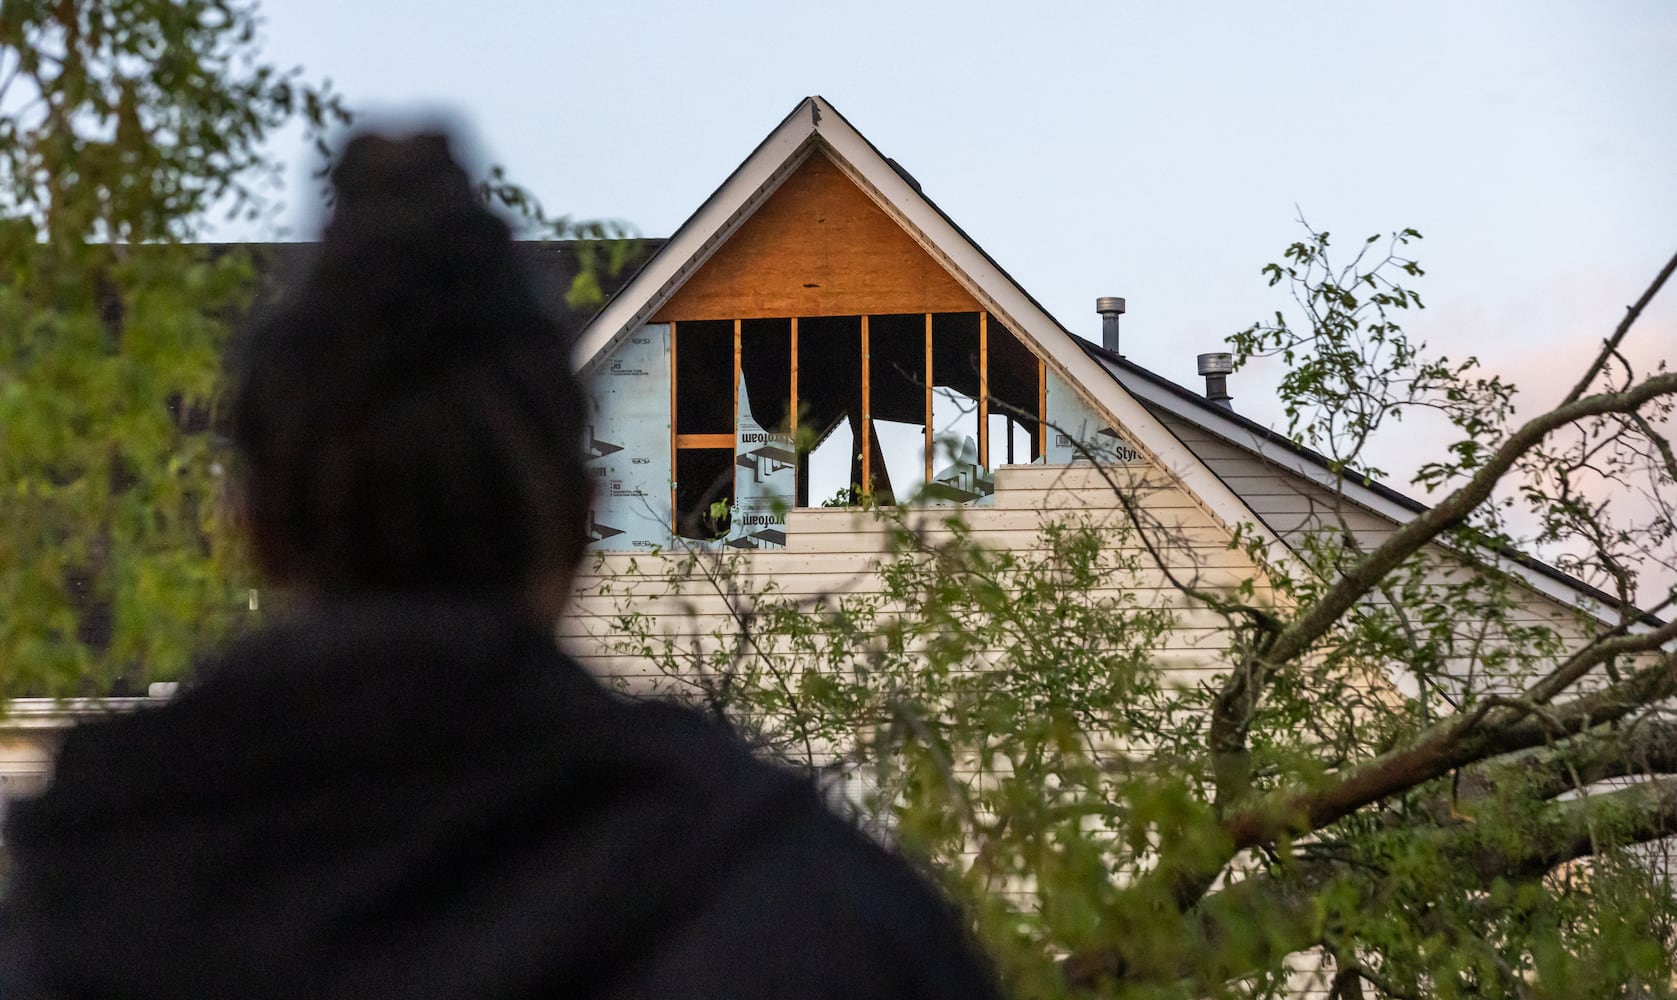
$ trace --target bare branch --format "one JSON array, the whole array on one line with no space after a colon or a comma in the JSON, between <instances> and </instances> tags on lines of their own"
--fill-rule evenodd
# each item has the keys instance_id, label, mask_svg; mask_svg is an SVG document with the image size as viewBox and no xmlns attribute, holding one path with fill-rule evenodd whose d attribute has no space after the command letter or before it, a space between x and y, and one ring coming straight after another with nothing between
<instances>
[{"instance_id":1,"label":"bare branch","mask_svg":"<svg viewBox=\"0 0 1677 1000\"><path fill-rule=\"evenodd\" d=\"M1660 271L1639 299L1627 309L1626 314L1604 344L1598 355L1563 401L1563 407L1580 399L1603 369L1609 359L1618 352L1619 346L1648 305L1677 269L1677 254Z\"/></svg>"}]
</instances>

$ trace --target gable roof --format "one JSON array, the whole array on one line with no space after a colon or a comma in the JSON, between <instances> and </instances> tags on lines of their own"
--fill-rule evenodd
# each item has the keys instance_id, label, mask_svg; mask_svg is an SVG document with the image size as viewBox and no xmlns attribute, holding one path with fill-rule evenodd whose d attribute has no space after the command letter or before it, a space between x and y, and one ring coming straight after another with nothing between
<instances>
[{"instance_id":1,"label":"gable roof","mask_svg":"<svg viewBox=\"0 0 1677 1000\"><path fill-rule=\"evenodd\" d=\"M1274 558L1290 560L1292 549L1252 507L1164 424L1161 413L1186 421L1286 472L1333 491L1373 513L1400 525L1428 506L1374 480L1335 476L1328 458L1070 332L925 194L918 182L896 161L885 156L823 97L811 95L799 103L674 234L658 248L580 332L576 346L578 368L585 376L605 359L620 340L653 317L817 149L827 156L988 311L995 315L1098 412L1124 430L1130 443L1175 477L1214 520L1229 528L1251 524ZM1616 598L1524 553L1505 552L1506 568L1538 593L1608 621Z\"/></svg>"},{"instance_id":2,"label":"gable roof","mask_svg":"<svg viewBox=\"0 0 1677 1000\"><path fill-rule=\"evenodd\" d=\"M578 367L586 377L622 339L651 319L807 158L819 149L987 310L994 315L1097 411L1124 431L1128 441L1161 468L1173 474L1212 518L1230 529L1242 523L1253 524L1272 552L1285 555L1289 550L1240 499L1132 395L1079 346L1083 342L1057 321L931 200L898 164L883 155L822 97L812 95L799 103L581 332L576 349Z\"/></svg>"}]
</instances>

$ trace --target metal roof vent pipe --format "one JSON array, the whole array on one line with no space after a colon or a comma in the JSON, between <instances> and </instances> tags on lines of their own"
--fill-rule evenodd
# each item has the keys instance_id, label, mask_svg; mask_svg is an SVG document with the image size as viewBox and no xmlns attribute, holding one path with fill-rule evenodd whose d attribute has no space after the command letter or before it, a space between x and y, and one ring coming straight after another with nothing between
<instances>
[{"instance_id":1,"label":"metal roof vent pipe","mask_svg":"<svg viewBox=\"0 0 1677 1000\"><path fill-rule=\"evenodd\" d=\"M1198 354L1197 358L1198 374L1205 378L1205 396L1208 401L1232 410L1232 398L1227 390L1227 377L1232 373L1234 368L1232 354L1224 352Z\"/></svg>"},{"instance_id":2,"label":"metal roof vent pipe","mask_svg":"<svg viewBox=\"0 0 1677 1000\"><path fill-rule=\"evenodd\" d=\"M1124 297L1104 296L1096 299L1096 312L1102 316L1102 346L1114 354L1120 354L1120 317L1126 312L1126 303Z\"/></svg>"}]
</instances>

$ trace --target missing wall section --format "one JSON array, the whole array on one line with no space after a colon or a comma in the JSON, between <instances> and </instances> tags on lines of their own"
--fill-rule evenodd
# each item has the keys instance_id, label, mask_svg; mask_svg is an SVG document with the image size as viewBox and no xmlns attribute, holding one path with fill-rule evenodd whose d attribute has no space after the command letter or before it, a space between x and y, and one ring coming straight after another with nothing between
<instances>
[{"instance_id":1,"label":"missing wall section","mask_svg":"<svg viewBox=\"0 0 1677 1000\"><path fill-rule=\"evenodd\" d=\"M1002 465L1034 463L1044 455L1040 405L1041 361L1005 327L992 317L987 329L987 387L989 395L987 426L989 468L993 469Z\"/></svg>"},{"instance_id":2,"label":"missing wall section","mask_svg":"<svg viewBox=\"0 0 1677 1000\"><path fill-rule=\"evenodd\" d=\"M924 447L926 423L926 326L924 314L870 316L869 358L868 362L872 493L878 503L909 502L920 493L925 481Z\"/></svg>"},{"instance_id":3,"label":"missing wall section","mask_svg":"<svg viewBox=\"0 0 1677 1000\"><path fill-rule=\"evenodd\" d=\"M673 382L673 530L677 536L703 540L721 538L728 532L734 498L733 465L736 394L736 323L731 321L692 321L672 324Z\"/></svg>"},{"instance_id":4,"label":"missing wall section","mask_svg":"<svg viewBox=\"0 0 1677 1000\"><path fill-rule=\"evenodd\" d=\"M1044 460L1049 448L1042 427L1043 363L1001 323L982 311L686 321L674 324L672 401L675 529L685 537L716 539L723 506L729 507L729 544L778 544L783 538L784 511L791 506L850 505L866 497L878 503L970 503L993 493L993 467ZM734 454L735 479L728 491L702 479L719 473L715 454L725 450Z\"/></svg>"},{"instance_id":5,"label":"missing wall section","mask_svg":"<svg viewBox=\"0 0 1677 1000\"><path fill-rule=\"evenodd\" d=\"M794 422L793 389L792 320L743 320L740 329L740 371L737 392L738 425L736 429L734 507L727 545L742 548L784 547L785 541L785 518L796 491L797 450L791 430Z\"/></svg>"},{"instance_id":6,"label":"missing wall section","mask_svg":"<svg viewBox=\"0 0 1677 1000\"><path fill-rule=\"evenodd\" d=\"M819 506L834 501L846 501L853 487L861 487L860 433L862 408L861 385L861 318L857 316L799 318L797 357L799 380L798 405L799 446L796 495L797 507Z\"/></svg>"},{"instance_id":7,"label":"missing wall section","mask_svg":"<svg viewBox=\"0 0 1677 1000\"><path fill-rule=\"evenodd\" d=\"M689 448L676 450L675 470L677 521L675 527L677 535L695 540L714 540L726 537L731 527L734 492L734 451L729 448Z\"/></svg>"}]
</instances>

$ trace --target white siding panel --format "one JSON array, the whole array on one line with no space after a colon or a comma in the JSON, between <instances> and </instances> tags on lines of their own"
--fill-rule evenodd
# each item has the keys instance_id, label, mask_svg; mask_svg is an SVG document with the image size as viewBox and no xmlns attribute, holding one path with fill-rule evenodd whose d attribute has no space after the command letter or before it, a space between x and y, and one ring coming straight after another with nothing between
<instances>
[{"instance_id":1,"label":"white siding panel","mask_svg":"<svg viewBox=\"0 0 1677 1000\"><path fill-rule=\"evenodd\" d=\"M727 598L701 577L673 587L660 576L681 564L685 553L656 555L609 554L590 563L578 582L577 612L560 624L560 640L597 675L622 679L634 685L679 684L635 653L616 649L618 616L628 612L653 616L652 633L685 649L715 651L713 635L731 633L735 624ZM702 553L699 559L731 558L741 588L749 593L771 582L779 597L807 601L812 609L824 599L874 588L876 567L891 545L892 529L864 512L835 509L793 511L788 518L786 548L722 554ZM1099 471L1087 466L1005 466L997 471L995 506L909 511L906 518L934 543L951 537L943 521L960 515L979 544L1029 553L1038 546L1043 525L1086 513L1096 523L1122 528L1130 522ZM1173 574L1204 588L1230 590L1258 572L1243 553L1228 548L1229 535L1154 468L1130 466L1125 480L1144 485L1141 507ZM1121 554L1139 558L1145 569L1089 596L1126 596L1145 606L1175 609L1180 625L1159 647L1160 662L1187 684L1222 668L1221 655L1227 640L1224 620L1181 596L1138 544Z\"/></svg>"}]
</instances>

